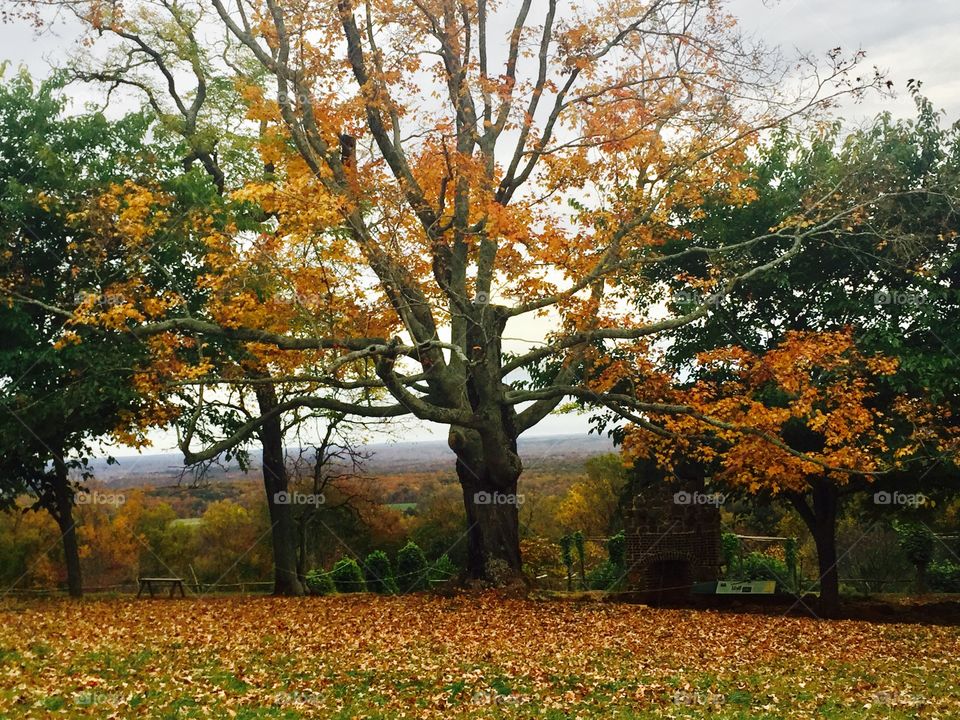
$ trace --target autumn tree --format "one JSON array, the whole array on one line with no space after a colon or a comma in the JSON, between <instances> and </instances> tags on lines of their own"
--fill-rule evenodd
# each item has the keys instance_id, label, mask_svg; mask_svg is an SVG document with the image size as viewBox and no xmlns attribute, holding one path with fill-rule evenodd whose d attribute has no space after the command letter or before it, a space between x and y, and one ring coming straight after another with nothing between
<instances>
[{"instance_id":1,"label":"autumn tree","mask_svg":"<svg viewBox=\"0 0 960 720\"><path fill-rule=\"evenodd\" d=\"M191 27L217 23L227 36L221 62L246 97L248 119L268 173L251 175L240 194L264 207L276 224L263 247L277 257L297 259L298 273L281 277L321 299L293 322L251 312L247 292L200 317L173 311L160 323L130 323L133 332L196 335L241 343L270 370L270 383L299 389L291 397L220 441L199 449L183 443L189 458L202 460L244 441L280 413L300 407L342 411L358 417L412 416L448 427L468 524L468 575L477 579L521 573L517 506L488 499L515 496L522 469L516 439L571 397L632 414L658 410L656 382L627 393L610 391L623 374L607 361L615 347L644 352L650 339L696 320L743 281L771 271L874 199L868 194L804 206L778 226L718 250L690 244L672 254L701 257L713 270L705 288L711 300L667 317L629 307L622 300L649 281L644 269L665 259L664 242L691 237L678 228L675 211L700 204L705 190L721 187L732 204L751 200L742 161L760 131L821 111L836 98L880 83L873 73L853 73L861 58L831 51L824 68L804 58L795 77L743 37L722 3L669 0L570 8L552 1L536 11L528 0L509 5L446 1L289 4L212 1L212 7L182 3L68 3L97 33L108 32L124 41L138 71L145 70L140 32L189 9ZM534 320L550 324L534 341L504 346L514 334L528 334ZM748 251L762 243L778 248L772 261L754 264ZM198 75L192 97L200 97L204 83ZM330 398L330 386L354 395ZM219 377L195 380L216 387Z\"/></svg>"},{"instance_id":2,"label":"autumn tree","mask_svg":"<svg viewBox=\"0 0 960 720\"><path fill-rule=\"evenodd\" d=\"M917 106L916 118L897 120L884 113L866 127L844 135L839 123L812 136L782 131L748 163L749 185L757 195L754 203L738 206L708 197L703 204L687 211L687 226L701 244L717 247L737 243L744 234L755 234L778 223L790 209L828 193L851 195L866 186L884 202L846 222L846 232L827 235L816 247L784 263L775 274L758 276L740 284L701 321L677 330L665 355L669 366L678 370L699 353L735 342L756 352L779 341L787 331L834 331L853 326L859 348L897 358L899 366L886 397L906 395L952 406L956 395L957 359L951 350L957 339L957 242L960 225L956 204L960 191L960 134L956 126L945 126L938 111L919 93L919 82L908 86ZM693 257L657 268L662 299L679 313L702 297L695 284L709 277L710 268ZM775 257L776 248L759 246L753 250L758 264Z\"/></svg>"},{"instance_id":3,"label":"autumn tree","mask_svg":"<svg viewBox=\"0 0 960 720\"><path fill-rule=\"evenodd\" d=\"M81 306L107 314L117 312L122 300L105 290L108 275L84 260L92 229L77 220L91 197L154 164L144 147L148 120L138 113L110 123L100 113L66 117L56 80L37 86L23 73L0 87L0 287L6 299L0 306L0 503L6 509L17 509L18 496L29 496L34 510L46 511L56 520L61 532L69 594L79 596L82 591L80 553L74 509L75 498L89 474L88 459L99 450L99 441L111 435L147 402L134 385L130 365L149 356L145 347L128 335L101 335L87 328L70 326L68 321ZM158 144L151 153L159 156L164 150Z\"/></svg>"},{"instance_id":4,"label":"autumn tree","mask_svg":"<svg viewBox=\"0 0 960 720\"><path fill-rule=\"evenodd\" d=\"M917 103L917 119L896 121L886 114L864 128L842 138L838 125L810 138L782 131L750 161L750 184L757 199L744 207L708 200L687 212L687 226L701 244L719 247L773 226L793 207L831 193L852 194L865 186L886 199L867 212L846 220L845 232L826 234L823 242L783 264L776 274L751 278L714 306L707 318L677 330L666 352L666 364L678 379L699 376L698 356L735 345L760 357L798 334L847 334L860 353L886 355L895 365L895 371L875 376L869 408L886 422L887 449L877 448L871 466L884 471L874 476L855 474L842 483L824 476L806 484L804 491L781 489L810 527L821 556L821 571L835 575L835 539L831 537L839 501L845 494L885 488L930 493L952 481L956 445L955 358L950 348L957 335L956 248L958 224L956 200L960 195L957 130L942 127L938 114L913 84L910 88ZM663 284L655 290L678 312L703 298L696 284L707 279L712 269L692 257L655 269ZM785 435L786 428L776 437L799 450L814 436ZM759 245L753 249L757 264L776 256L776 249ZM732 383L727 386L733 403L743 389ZM836 586L834 577L825 577L827 591ZM711 439L713 428L705 425L699 431ZM771 490L768 483L753 489Z\"/></svg>"},{"instance_id":5,"label":"autumn tree","mask_svg":"<svg viewBox=\"0 0 960 720\"><path fill-rule=\"evenodd\" d=\"M563 527L572 530L580 530L590 537L613 535L622 525L621 516L621 501L623 492L627 482L626 474L620 455L608 454L589 459L585 465L585 477L575 483L563 497L556 511L557 518Z\"/></svg>"},{"instance_id":6,"label":"autumn tree","mask_svg":"<svg viewBox=\"0 0 960 720\"><path fill-rule=\"evenodd\" d=\"M280 247L272 223L278 216L277 194L259 191L276 178L276 163L270 152L250 152L258 144L267 145L274 132L265 121L247 118L248 83L233 51L204 42L206 18L201 8L187 3L143 3L135 8L136 18L119 20L125 9L111 8L111 22L105 22L97 3L52 3L62 5L90 24L97 34L118 41L105 56L92 61L83 55L67 69L73 80L98 84L111 92L122 87L145 99L158 121L153 131L179 138L183 168L201 167L221 197L214 203L244 214L212 241L193 294L212 294L205 319L228 325L242 324L281 333L307 321L313 333L319 325L328 326L337 309L326 304L328 273L310 264L317 250L308 243ZM209 346L205 366L213 393L197 387L197 412L185 414L181 427L187 464L195 464L201 475L205 463L218 460L210 451L200 456L190 452L191 441L208 446L223 438L234 436L239 425L248 433L250 419L259 418L251 438L259 443L263 484L271 521L275 595L300 595L305 591L297 564L302 561L302 528L292 508L275 500L288 492L290 481L284 446L295 437L302 418L311 416L311 410L289 402L296 394L317 395L318 385L274 381L272 376L311 359L296 353L278 363L276 357L251 351L245 344L224 338ZM246 467L250 443L232 442L217 445L228 459L233 455ZM164 374L187 393L187 384L169 365L153 375ZM259 210L259 223L239 208L252 202ZM324 225L323 216L310 213L300 222ZM221 54L226 63L216 64Z\"/></svg>"},{"instance_id":7,"label":"autumn tree","mask_svg":"<svg viewBox=\"0 0 960 720\"><path fill-rule=\"evenodd\" d=\"M908 401L892 411L876 403L883 378L896 372L896 360L877 355L866 356L856 349L851 332L788 332L783 340L759 355L733 345L699 355L697 381L676 389L674 399L676 410L651 418L660 434L636 425L625 435L624 450L628 457L654 458L666 470L694 458L719 481L754 494L763 493L788 499L809 529L817 547L822 610L827 613L835 612L839 598L836 539L839 496L844 487L888 471L892 463L915 452L916 438L907 443L894 431L897 423L918 421Z\"/></svg>"}]
</instances>

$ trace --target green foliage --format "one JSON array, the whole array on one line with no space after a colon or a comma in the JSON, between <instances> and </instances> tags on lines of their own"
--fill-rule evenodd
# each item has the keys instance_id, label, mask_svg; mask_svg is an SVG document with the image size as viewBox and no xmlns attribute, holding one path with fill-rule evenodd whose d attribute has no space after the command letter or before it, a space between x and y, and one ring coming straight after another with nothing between
<instances>
[{"instance_id":1,"label":"green foliage","mask_svg":"<svg viewBox=\"0 0 960 720\"><path fill-rule=\"evenodd\" d=\"M614 565L623 568L625 565L626 538L623 529L621 531L610 537L607 541L608 560Z\"/></svg>"},{"instance_id":2,"label":"green foliage","mask_svg":"<svg viewBox=\"0 0 960 720\"><path fill-rule=\"evenodd\" d=\"M366 591L366 586L361 568L353 558L341 558L329 572L337 591L343 593L363 592Z\"/></svg>"},{"instance_id":3,"label":"green foliage","mask_svg":"<svg viewBox=\"0 0 960 720\"><path fill-rule=\"evenodd\" d=\"M786 564L780 560L760 552L751 552L745 556L739 569L739 579L748 580L775 580L782 584L788 584L790 580L790 575Z\"/></svg>"},{"instance_id":4,"label":"green foliage","mask_svg":"<svg viewBox=\"0 0 960 720\"><path fill-rule=\"evenodd\" d=\"M72 502L74 487L64 488L66 470L87 477L87 459L95 450L95 440L120 425L122 414L137 407L137 395L129 381L129 367L145 354L143 344L128 336L98 336L80 324L69 328L81 342L64 342L67 316L48 308L75 309L84 293L100 293L114 278L99 275L79 250L95 233L73 217L111 184L143 172L161 175L161 168L145 158L147 118L137 113L112 122L99 113L66 116L56 79L36 86L25 73L0 86L0 272L3 294L30 298L34 303L0 301L0 407L0 438L17 441L0 443L0 505L8 507L19 493L26 492L55 516L63 513L63 490ZM57 477L52 459L61 457L66 465Z\"/></svg>"},{"instance_id":5,"label":"green foliage","mask_svg":"<svg viewBox=\"0 0 960 720\"><path fill-rule=\"evenodd\" d=\"M918 522L895 522L894 526L900 546L908 560L914 567L916 571L916 592L925 592L927 570L932 560L936 542L933 532L926 524Z\"/></svg>"},{"instance_id":6,"label":"green foliage","mask_svg":"<svg viewBox=\"0 0 960 720\"><path fill-rule=\"evenodd\" d=\"M428 579L431 585L436 584L440 584L451 580L458 575L459 569L447 554L442 554L430 567L428 573Z\"/></svg>"},{"instance_id":7,"label":"green foliage","mask_svg":"<svg viewBox=\"0 0 960 720\"><path fill-rule=\"evenodd\" d=\"M787 570L790 584L795 590L799 580L798 573L798 544L796 538L788 538L784 544L785 565Z\"/></svg>"},{"instance_id":8,"label":"green foliage","mask_svg":"<svg viewBox=\"0 0 960 720\"><path fill-rule=\"evenodd\" d=\"M398 589L391 564L389 558L383 550L377 550L370 553L364 561L364 570L367 589L373 592L381 594L398 594Z\"/></svg>"},{"instance_id":9,"label":"green foliage","mask_svg":"<svg viewBox=\"0 0 960 720\"><path fill-rule=\"evenodd\" d=\"M940 561L938 562L932 562L927 569L927 580L932 590L940 592L960 593L960 565L950 561Z\"/></svg>"},{"instance_id":10,"label":"green foliage","mask_svg":"<svg viewBox=\"0 0 960 720\"><path fill-rule=\"evenodd\" d=\"M397 574L396 578L399 591L405 593L427 589L429 581L427 577L429 566L425 555L419 546L411 541L406 544L397 554Z\"/></svg>"},{"instance_id":11,"label":"green foliage","mask_svg":"<svg viewBox=\"0 0 960 720\"><path fill-rule=\"evenodd\" d=\"M335 593L337 589L331 574L318 569L307 572L305 579L305 583L310 593L317 595L326 595Z\"/></svg>"},{"instance_id":12,"label":"green foliage","mask_svg":"<svg viewBox=\"0 0 960 720\"><path fill-rule=\"evenodd\" d=\"M131 275L144 274L153 286L178 295L194 310L198 305L197 280L206 250L202 233L190 232L191 216L214 222L219 195L200 172L184 172L182 147L160 131L149 112L133 113L113 121L100 113L67 114L58 77L36 86L25 73L0 85L0 355L0 439L0 508L8 508L19 494L31 495L34 509L46 509L62 527L71 585L80 588L72 531L72 506L80 480L89 479L89 460L106 437L131 425L133 417L148 416L149 401L140 391L131 372L149 356L148 344L126 332L103 332L85 324L68 322L78 306L102 309L120 305L142 309L141 298L124 285ZM132 260L120 242L100 226L104 216L95 200L128 182L171 199L160 215L169 222L146 241L150 254Z\"/></svg>"},{"instance_id":13,"label":"green foliage","mask_svg":"<svg viewBox=\"0 0 960 720\"><path fill-rule=\"evenodd\" d=\"M908 560L917 568L924 568L930 564L935 546L935 538L929 527L922 523L904 522L898 522L893 525L897 533L900 546Z\"/></svg>"},{"instance_id":14,"label":"green foliage","mask_svg":"<svg viewBox=\"0 0 960 720\"><path fill-rule=\"evenodd\" d=\"M595 568L588 574L587 581L588 587L593 590L614 591L623 589L625 582L622 565L615 564L609 560L606 560Z\"/></svg>"},{"instance_id":15,"label":"green foliage","mask_svg":"<svg viewBox=\"0 0 960 720\"><path fill-rule=\"evenodd\" d=\"M733 533L726 532L721 535L721 553L722 561L726 571L726 577L731 578L736 577L740 570L741 543L738 537Z\"/></svg>"},{"instance_id":16,"label":"green foliage","mask_svg":"<svg viewBox=\"0 0 960 720\"><path fill-rule=\"evenodd\" d=\"M587 586L591 589L609 591L622 590L625 584L625 561L626 539L622 530L607 540L606 546L609 558L592 570L587 577Z\"/></svg>"}]
</instances>

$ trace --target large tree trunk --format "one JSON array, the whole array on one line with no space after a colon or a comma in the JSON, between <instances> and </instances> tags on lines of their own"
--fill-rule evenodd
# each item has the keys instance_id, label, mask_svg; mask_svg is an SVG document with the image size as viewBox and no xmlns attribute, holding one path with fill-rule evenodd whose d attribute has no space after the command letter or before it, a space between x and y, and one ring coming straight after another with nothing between
<instances>
[{"instance_id":1,"label":"large tree trunk","mask_svg":"<svg viewBox=\"0 0 960 720\"><path fill-rule=\"evenodd\" d=\"M75 520L73 516L73 502L69 485L69 472L61 456L54 459L55 482L54 491L55 513L53 513L61 534L67 577L68 594L72 597L78 598L82 596L82 575Z\"/></svg>"},{"instance_id":2,"label":"large tree trunk","mask_svg":"<svg viewBox=\"0 0 960 720\"><path fill-rule=\"evenodd\" d=\"M803 495L794 495L789 498L813 536L817 552L820 587L819 612L827 617L835 616L839 609L839 578L836 542L836 522L838 510L838 490L834 483L826 479L817 479L811 483L810 503Z\"/></svg>"},{"instance_id":3,"label":"large tree trunk","mask_svg":"<svg viewBox=\"0 0 960 720\"><path fill-rule=\"evenodd\" d=\"M299 596L305 594L303 585L298 577L296 531L292 505L289 501L288 488L288 478L286 470L282 427L280 415L267 420L260 428L260 436L262 447L262 469L264 486L267 498L271 528L275 576L273 595L288 596ZM257 385L256 393L261 414L267 413L278 405L274 387L269 384Z\"/></svg>"},{"instance_id":4,"label":"large tree trunk","mask_svg":"<svg viewBox=\"0 0 960 720\"><path fill-rule=\"evenodd\" d=\"M519 526L519 504L522 500L517 493L520 466L515 441L503 448L485 447L476 433L455 430L451 434L451 444L457 455L456 470L462 489L467 520L467 579L482 580L498 585L508 585L522 579ZM500 456L491 458L492 453Z\"/></svg>"},{"instance_id":5,"label":"large tree trunk","mask_svg":"<svg viewBox=\"0 0 960 720\"><path fill-rule=\"evenodd\" d=\"M517 449L516 415L512 406L504 402L505 387L501 378L502 356L500 342L506 319L493 305L473 307L475 315L465 329L466 347L470 348L471 358L462 390L475 416L483 418L483 426L479 429L451 427L449 442L457 457L456 468L463 494L467 523L467 580L482 581L499 586L513 585L524 582L520 549L518 480L522 472L522 465Z\"/></svg>"}]
</instances>

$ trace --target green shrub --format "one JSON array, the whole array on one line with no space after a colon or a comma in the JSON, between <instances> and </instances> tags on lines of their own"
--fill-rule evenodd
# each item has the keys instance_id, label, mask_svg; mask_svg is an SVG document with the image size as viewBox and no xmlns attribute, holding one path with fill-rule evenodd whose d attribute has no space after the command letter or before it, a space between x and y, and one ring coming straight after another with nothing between
<instances>
[{"instance_id":1,"label":"green shrub","mask_svg":"<svg viewBox=\"0 0 960 720\"><path fill-rule=\"evenodd\" d=\"M908 560L914 566L916 573L916 592L924 592L928 567L932 559L936 542L934 534L930 528L923 523L905 522L893 522L900 546Z\"/></svg>"},{"instance_id":2,"label":"green shrub","mask_svg":"<svg viewBox=\"0 0 960 720\"><path fill-rule=\"evenodd\" d=\"M332 579L337 591L343 593L364 592L366 589L362 571L356 561L352 558L341 558L334 566L330 572Z\"/></svg>"},{"instance_id":3,"label":"green shrub","mask_svg":"<svg viewBox=\"0 0 960 720\"><path fill-rule=\"evenodd\" d=\"M588 574L588 585L590 589L606 591L615 591L623 589L625 582L624 574L622 565L616 564L607 559Z\"/></svg>"},{"instance_id":4,"label":"green shrub","mask_svg":"<svg viewBox=\"0 0 960 720\"><path fill-rule=\"evenodd\" d=\"M397 570L396 579L399 590L404 593L427 589L428 585L427 575L429 566L426 557L420 547L411 541L398 552L397 559Z\"/></svg>"},{"instance_id":5,"label":"green shrub","mask_svg":"<svg viewBox=\"0 0 960 720\"><path fill-rule=\"evenodd\" d=\"M788 538L784 544L785 567L788 573L788 578L792 591L798 590L797 586L798 582L798 544L796 538Z\"/></svg>"},{"instance_id":6,"label":"green shrub","mask_svg":"<svg viewBox=\"0 0 960 720\"><path fill-rule=\"evenodd\" d=\"M306 586L310 593L318 595L325 595L335 593L336 589L334 582L330 575L322 570L312 570L306 574L305 579Z\"/></svg>"},{"instance_id":7,"label":"green shrub","mask_svg":"<svg viewBox=\"0 0 960 720\"><path fill-rule=\"evenodd\" d=\"M625 557L626 543L625 532L622 530L609 538L606 543L609 561L614 565L620 567L625 567L626 558Z\"/></svg>"},{"instance_id":8,"label":"green shrub","mask_svg":"<svg viewBox=\"0 0 960 720\"><path fill-rule=\"evenodd\" d=\"M727 578L735 578L739 572L739 560L741 549L740 539L733 533L726 532L721 535L721 549L722 561L725 568Z\"/></svg>"},{"instance_id":9,"label":"green shrub","mask_svg":"<svg viewBox=\"0 0 960 720\"><path fill-rule=\"evenodd\" d=\"M759 552L751 552L743 558L739 574L742 580L775 580L782 584L789 584L789 572L785 563L778 559Z\"/></svg>"},{"instance_id":10,"label":"green shrub","mask_svg":"<svg viewBox=\"0 0 960 720\"><path fill-rule=\"evenodd\" d=\"M927 570L928 581L931 588L936 591L954 593L960 592L960 565L947 560L947 561L934 562L930 564Z\"/></svg>"},{"instance_id":11,"label":"green shrub","mask_svg":"<svg viewBox=\"0 0 960 720\"><path fill-rule=\"evenodd\" d=\"M398 590L390 560L385 552L381 550L377 550L370 553L365 560L364 565L367 589L373 592L383 594L396 594Z\"/></svg>"},{"instance_id":12,"label":"green shrub","mask_svg":"<svg viewBox=\"0 0 960 720\"><path fill-rule=\"evenodd\" d=\"M448 581L458 576L459 570L451 560L447 554L442 554L430 567L428 571L428 579L431 585L438 584Z\"/></svg>"},{"instance_id":13,"label":"green shrub","mask_svg":"<svg viewBox=\"0 0 960 720\"><path fill-rule=\"evenodd\" d=\"M594 590L613 591L624 589L625 581L624 574L626 561L625 556L626 543L624 531L621 531L608 539L606 544L608 555L608 559L591 571L587 578L587 587Z\"/></svg>"}]
</instances>

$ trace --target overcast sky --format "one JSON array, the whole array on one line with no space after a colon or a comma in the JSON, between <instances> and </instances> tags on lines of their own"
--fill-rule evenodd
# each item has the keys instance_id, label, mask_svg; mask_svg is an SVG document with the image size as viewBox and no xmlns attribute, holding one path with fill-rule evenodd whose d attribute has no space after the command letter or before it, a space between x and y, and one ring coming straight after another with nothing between
<instances>
[{"instance_id":1,"label":"overcast sky","mask_svg":"<svg viewBox=\"0 0 960 720\"><path fill-rule=\"evenodd\" d=\"M887 109L900 116L912 116L913 105L905 89L907 80L913 78L923 81L923 90L938 108L944 109L951 121L960 118L960 0L763 0L732 0L730 6L746 30L771 46L779 46L787 56L799 50L821 57L831 48L840 47L849 53L861 48L867 52L866 63L880 68L894 84L898 96L892 99L872 96L857 105L846 105L843 110L845 117L857 123ZM54 31L36 39L28 27L13 25L0 25L0 58L14 66L26 65L35 76L43 76L75 50L76 27L61 25ZM548 418L530 434L549 434L586 431L585 419L576 417ZM403 435L408 440L446 436L442 429L410 427ZM158 438L157 451L173 444L171 437ZM524 328L525 334L537 328Z\"/></svg>"}]
</instances>

